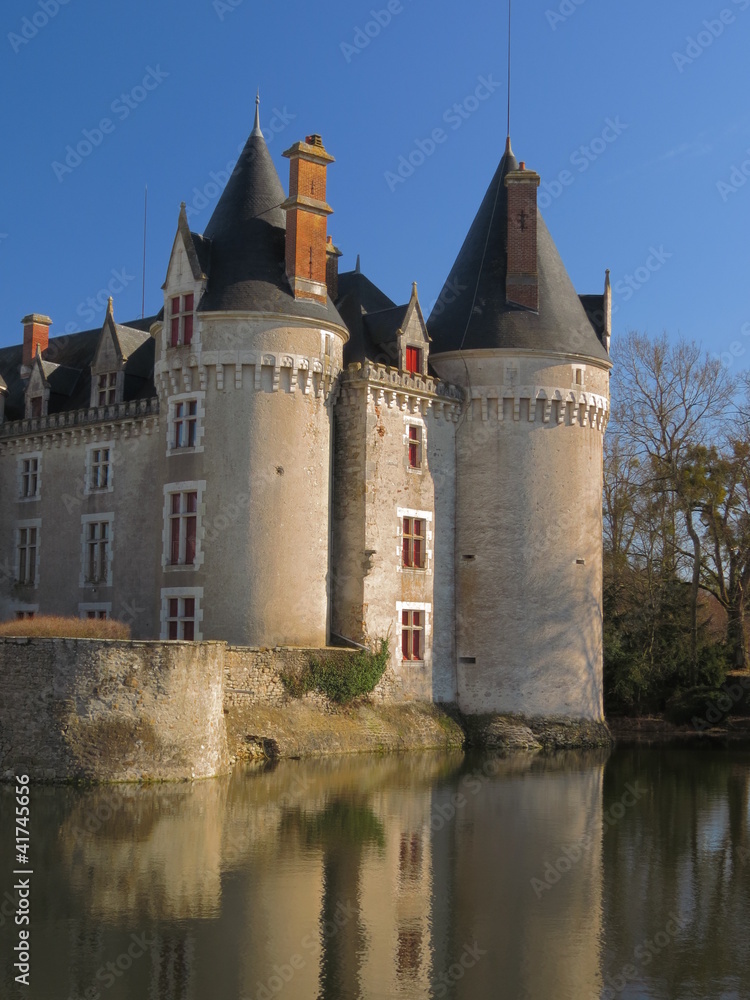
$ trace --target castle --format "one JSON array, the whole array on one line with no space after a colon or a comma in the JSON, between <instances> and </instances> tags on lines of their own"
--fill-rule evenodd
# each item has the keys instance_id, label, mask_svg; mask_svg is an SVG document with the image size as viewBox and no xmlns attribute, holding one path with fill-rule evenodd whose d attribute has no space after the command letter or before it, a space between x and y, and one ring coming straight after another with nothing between
<instances>
[{"instance_id":1,"label":"castle","mask_svg":"<svg viewBox=\"0 0 750 1000\"><path fill-rule=\"evenodd\" d=\"M339 274L339 252L327 233L327 168L333 160L317 134L291 146L288 196L267 150L257 110L253 131L202 235L191 232L182 204L158 315L120 325L110 304L100 329L49 339L50 318L33 312L23 319L23 345L0 350L0 620L48 614L118 618L131 624L133 638L176 640L222 639L236 645L321 647L344 640L364 644L389 636L392 672L406 697L456 703L467 713L519 713L529 717L602 718L602 445L609 405L611 295L577 295L536 205L540 177L506 149L427 323L414 285L407 303L398 306L358 269Z\"/></svg>"}]
</instances>

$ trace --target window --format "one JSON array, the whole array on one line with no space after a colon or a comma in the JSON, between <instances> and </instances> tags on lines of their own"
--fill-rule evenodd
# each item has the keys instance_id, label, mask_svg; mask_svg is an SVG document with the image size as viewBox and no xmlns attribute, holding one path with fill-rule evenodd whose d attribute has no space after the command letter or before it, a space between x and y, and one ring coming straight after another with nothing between
<instances>
[{"instance_id":1,"label":"window","mask_svg":"<svg viewBox=\"0 0 750 1000\"><path fill-rule=\"evenodd\" d=\"M39 524L26 524L18 527L17 566L17 580L19 584L25 585L36 586L38 582L39 542L40 528Z\"/></svg>"},{"instance_id":2,"label":"window","mask_svg":"<svg viewBox=\"0 0 750 1000\"><path fill-rule=\"evenodd\" d=\"M25 611L21 610L16 612L15 616L16 620L24 620L33 619L35 616L35 611Z\"/></svg>"},{"instance_id":3,"label":"window","mask_svg":"<svg viewBox=\"0 0 750 1000\"><path fill-rule=\"evenodd\" d=\"M91 449L90 460L90 469L89 486L91 491L102 490L107 490L110 485L110 474L111 468L109 447L96 447Z\"/></svg>"},{"instance_id":4,"label":"window","mask_svg":"<svg viewBox=\"0 0 750 1000\"><path fill-rule=\"evenodd\" d=\"M203 500L206 485L205 480L166 484L164 488L162 567L168 571L191 571L199 569L203 562L202 541L204 534L202 523L202 517L205 511Z\"/></svg>"},{"instance_id":5,"label":"window","mask_svg":"<svg viewBox=\"0 0 750 1000\"><path fill-rule=\"evenodd\" d=\"M422 350L419 348L408 346L406 348L406 359L405 368L408 373L413 374L422 374Z\"/></svg>"},{"instance_id":6,"label":"window","mask_svg":"<svg viewBox=\"0 0 750 1000\"><path fill-rule=\"evenodd\" d=\"M174 429L172 445L173 449L188 448L196 447L197 411L197 400L186 400L174 404Z\"/></svg>"},{"instance_id":7,"label":"window","mask_svg":"<svg viewBox=\"0 0 750 1000\"><path fill-rule=\"evenodd\" d=\"M402 656L405 661L420 661L424 659L424 646L425 612L414 610L402 610L401 615L401 646Z\"/></svg>"},{"instance_id":8,"label":"window","mask_svg":"<svg viewBox=\"0 0 750 1000\"><path fill-rule=\"evenodd\" d=\"M19 497L23 500L39 499L41 486L41 453L27 454L20 457L18 469L19 475Z\"/></svg>"},{"instance_id":9,"label":"window","mask_svg":"<svg viewBox=\"0 0 750 1000\"><path fill-rule=\"evenodd\" d=\"M97 406L114 405L117 401L117 372L100 374L97 377Z\"/></svg>"},{"instance_id":10,"label":"window","mask_svg":"<svg viewBox=\"0 0 750 1000\"><path fill-rule=\"evenodd\" d=\"M407 568L420 569L425 569L425 521L419 518L411 517L403 517L402 544L402 565Z\"/></svg>"},{"instance_id":11,"label":"window","mask_svg":"<svg viewBox=\"0 0 750 1000\"><path fill-rule=\"evenodd\" d=\"M43 416L43 396L36 396L31 398L31 418L39 418Z\"/></svg>"},{"instance_id":12,"label":"window","mask_svg":"<svg viewBox=\"0 0 750 1000\"><path fill-rule=\"evenodd\" d=\"M203 594L202 588L176 588L162 590L161 637L168 640L201 641L202 637L200 628L203 615L201 605Z\"/></svg>"},{"instance_id":13,"label":"window","mask_svg":"<svg viewBox=\"0 0 750 1000\"><path fill-rule=\"evenodd\" d=\"M106 583L108 576L111 537L110 536L110 521L89 521L86 526L85 583Z\"/></svg>"},{"instance_id":14,"label":"window","mask_svg":"<svg viewBox=\"0 0 750 1000\"><path fill-rule=\"evenodd\" d=\"M80 618L86 620L107 620L111 618L111 603L81 603L78 607Z\"/></svg>"},{"instance_id":15,"label":"window","mask_svg":"<svg viewBox=\"0 0 750 1000\"><path fill-rule=\"evenodd\" d=\"M170 494L169 535L170 542L169 561L171 565L194 565L196 554L198 498L197 490Z\"/></svg>"},{"instance_id":16,"label":"window","mask_svg":"<svg viewBox=\"0 0 750 1000\"><path fill-rule=\"evenodd\" d=\"M193 641L195 633L195 598L189 597L179 598L168 598L168 640L180 640Z\"/></svg>"},{"instance_id":17,"label":"window","mask_svg":"<svg viewBox=\"0 0 750 1000\"><path fill-rule=\"evenodd\" d=\"M422 428L416 425L409 425L407 429L408 431L408 464L410 469L421 469L422 465Z\"/></svg>"},{"instance_id":18,"label":"window","mask_svg":"<svg viewBox=\"0 0 750 1000\"><path fill-rule=\"evenodd\" d=\"M170 307L170 346L175 347L181 344L187 345L192 344L194 315L194 295L190 293L182 296L175 296L171 298Z\"/></svg>"}]
</instances>

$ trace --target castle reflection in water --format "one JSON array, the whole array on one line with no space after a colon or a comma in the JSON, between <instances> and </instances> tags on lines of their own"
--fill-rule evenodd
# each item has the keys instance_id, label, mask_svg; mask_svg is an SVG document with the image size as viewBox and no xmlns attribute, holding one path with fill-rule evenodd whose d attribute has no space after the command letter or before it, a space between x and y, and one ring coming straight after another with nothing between
<instances>
[{"instance_id":1,"label":"castle reflection in water","mask_svg":"<svg viewBox=\"0 0 750 1000\"><path fill-rule=\"evenodd\" d=\"M148 998L154 1000L429 998L598 1000L613 997L749 997L750 961L744 933L750 894L747 754L633 750L511 758L424 755L286 762L264 769L240 768L228 779L161 787L35 788L32 1000ZM13 974L9 947L0 955L0 994L12 996ZM0 793L3 843L11 839L9 789ZM5 945L10 929L7 922L0 930Z\"/></svg>"}]
</instances>

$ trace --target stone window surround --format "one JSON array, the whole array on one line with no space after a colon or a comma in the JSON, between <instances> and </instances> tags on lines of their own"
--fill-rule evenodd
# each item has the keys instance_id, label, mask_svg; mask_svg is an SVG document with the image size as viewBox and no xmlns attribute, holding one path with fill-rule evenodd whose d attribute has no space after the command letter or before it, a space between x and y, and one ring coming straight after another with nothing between
<instances>
[{"instance_id":1,"label":"stone window surround","mask_svg":"<svg viewBox=\"0 0 750 1000\"><path fill-rule=\"evenodd\" d=\"M111 619L112 611L112 602L80 602L78 605L79 618L86 619L88 611L105 612L107 620Z\"/></svg>"},{"instance_id":2,"label":"stone window surround","mask_svg":"<svg viewBox=\"0 0 750 1000\"><path fill-rule=\"evenodd\" d=\"M395 652L397 665L408 667L422 664L427 665L431 664L432 656L431 638L432 634L432 603L397 601L396 606L396 625L395 634L398 638ZM403 660L401 640L402 630L402 611L418 611L423 612L425 616L423 642L423 660Z\"/></svg>"},{"instance_id":3,"label":"stone window surround","mask_svg":"<svg viewBox=\"0 0 750 1000\"><path fill-rule=\"evenodd\" d=\"M167 573L194 572L202 567L205 556L202 545L205 535L204 519L205 515L205 505L203 498L206 488L206 480L169 483L163 487L164 499L162 541L162 570ZM171 534L170 524L171 506L171 494L188 492L197 492L197 513L195 559L192 564L170 564Z\"/></svg>"},{"instance_id":4,"label":"stone window surround","mask_svg":"<svg viewBox=\"0 0 750 1000\"><path fill-rule=\"evenodd\" d=\"M79 579L79 588L83 589L89 587L111 587L113 583L114 528L115 512L86 514L81 516L81 567ZM88 564L88 533L87 528L90 523L99 523L105 522L109 524L109 528L107 552L107 572L106 579L102 581L90 581L85 578Z\"/></svg>"},{"instance_id":5,"label":"stone window surround","mask_svg":"<svg viewBox=\"0 0 750 1000\"><path fill-rule=\"evenodd\" d=\"M206 392L202 390L187 392L169 396L168 401L167 437L167 457L179 455L200 453L204 451L203 440L204 432L205 404ZM196 424L195 437L196 443L194 447L183 447L177 448L173 447L175 427L175 404L191 402L196 401Z\"/></svg>"},{"instance_id":6,"label":"stone window surround","mask_svg":"<svg viewBox=\"0 0 750 1000\"><path fill-rule=\"evenodd\" d=\"M19 455L17 461L18 490L17 495L20 502L26 503L39 501L41 497L43 455L42 451L35 451L31 452L25 452ZM37 474L37 489L35 495L25 496L23 492L23 487L24 461L36 459L38 463Z\"/></svg>"},{"instance_id":7,"label":"stone window surround","mask_svg":"<svg viewBox=\"0 0 750 1000\"><path fill-rule=\"evenodd\" d=\"M405 430L403 439L406 452L406 462L407 472L410 474L422 475L424 471L427 440L426 423L420 416L410 415L404 417ZM421 431L420 454L420 464L416 467L411 466L408 459L408 450L410 445L409 430L410 426L417 426Z\"/></svg>"},{"instance_id":8,"label":"stone window surround","mask_svg":"<svg viewBox=\"0 0 750 1000\"><path fill-rule=\"evenodd\" d=\"M28 519L16 521L15 526L15 578L18 582L20 586L32 587L37 590L39 586L40 570L41 544L41 538L42 518ZM37 528L35 565L34 576L34 583L20 583L20 533L22 529Z\"/></svg>"},{"instance_id":9,"label":"stone window surround","mask_svg":"<svg viewBox=\"0 0 750 1000\"><path fill-rule=\"evenodd\" d=\"M424 575L432 573L433 549L433 533L432 529L433 513L429 511L398 507L397 512L397 571ZM403 519L406 517L421 519L426 522L425 531L425 565L421 568L406 567L402 566L403 544Z\"/></svg>"},{"instance_id":10,"label":"stone window surround","mask_svg":"<svg viewBox=\"0 0 750 1000\"><path fill-rule=\"evenodd\" d=\"M168 587L161 589L160 594L161 601L160 620L160 637L162 641L168 641L168 622L169 598L191 598L195 599L194 637L193 641L201 641L204 637L200 626L203 620L203 610L202 606L203 596L203 587Z\"/></svg>"},{"instance_id":11,"label":"stone window surround","mask_svg":"<svg viewBox=\"0 0 750 1000\"><path fill-rule=\"evenodd\" d=\"M103 440L86 445L85 465L84 496L90 496L113 492L114 486L114 469L116 462L114 458L115 444L114 440ZM93 466L93 451L109 449L109 464L107 487L96 488L92 486Z\"/></svg>"},{"instance_id":12,"label":"stone window surround","mask_svg":"<svg viewBox=\"0 0 750 1000\"><path fill-rule=\"evenodd\" d=\"M17 603L13 603L12 610L15 618L18 613L23 613L26 618L30 615L36 616L39 612L39 604Z\"/></svg>"}]
</instances>

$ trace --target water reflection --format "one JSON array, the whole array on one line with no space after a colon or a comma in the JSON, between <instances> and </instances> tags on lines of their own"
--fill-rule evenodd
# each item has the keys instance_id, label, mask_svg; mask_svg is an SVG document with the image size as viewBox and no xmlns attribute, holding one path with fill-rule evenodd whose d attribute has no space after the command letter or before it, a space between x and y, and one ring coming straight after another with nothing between
<instances>
[{"instance_id":1,"label":"water reflection","mask_svg":"<svg viewBox=\"0 0 750 1000\"><path fill-rule=\"evenodd\" d=\"M178 786L34 789L32 838L34 857L32 1000L148 998L152 1000L280 1000L449 997L458 1000L588 1000L726 997L750 998L750 950L743 930L749 902L748 754L637 749L608 756L600 752L500 759L457 754L285 762L268 769L248 767L225 779ZM12 995L14 930L4 917L0 929L0 995ZM1 843L12 843L10 789L0 791Z\"/></svg>"}]
</instances>

